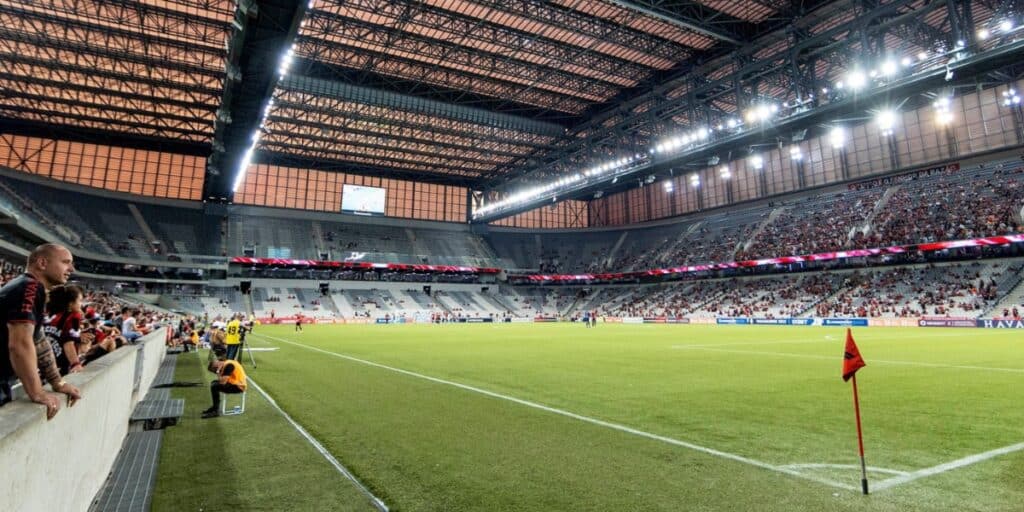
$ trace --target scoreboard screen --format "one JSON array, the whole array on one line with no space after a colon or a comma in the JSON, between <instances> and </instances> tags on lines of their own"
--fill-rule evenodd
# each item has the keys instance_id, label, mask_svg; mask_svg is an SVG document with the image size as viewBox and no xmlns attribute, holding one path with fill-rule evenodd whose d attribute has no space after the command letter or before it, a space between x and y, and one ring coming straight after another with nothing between
<instances>
[{"instance_id":1,"label":"scoreboard screen","mask_svg":"<svg viewBox=\"0 0 1024 512\"><path fill-rule=\"evenodd\" d=\"M342 194L342 212L366 215L385 215L386 190L382 188L370 187L344 184Z\"/></svg>"}]
</instances>

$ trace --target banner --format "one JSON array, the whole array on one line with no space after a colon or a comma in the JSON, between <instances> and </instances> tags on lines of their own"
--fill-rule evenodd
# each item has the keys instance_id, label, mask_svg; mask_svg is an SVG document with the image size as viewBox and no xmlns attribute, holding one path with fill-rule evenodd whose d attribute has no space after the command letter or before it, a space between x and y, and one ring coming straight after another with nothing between
<instances>
[{"instance_id":1,"label":"banner","mask_svg":"<svg viewBox=\"0 0 1024 512\"><path fill-rule=\"evenodd\" d=\"M923 327L968 327L972 328L977 327L976 319L962 318L925 317L918 320L918 326Z\"/></svg>"},{"instance_id":2,"label":"banner","mask_svg":"<svg viewBox=\"0 0 1024 512\"><path fill-rule=\"evenodd\" d=\"M855 326L862 327L867 327L869 324L867 318L824 318L822 321L822 325L827 326L844 326L851 327Z\"/></svg>"},{"instance_id":3,"label":"banner","mask_svg":"<svg viewBox=\"0 0 1024 512\"><path fill-rule=\"evenodd\" d=\"M745 325L749 324L749 318L738 318L724 317L720 317L716 319L717 324L724 325Z\"/></svg>"},{"instance_id":4,"label":"banner","mask_svg":"<svg viewBox=\"0 0 1024 512\"><path fill-rule=\"evenodd\" d=\"M666 323L666 317L644 317L643 319L643 323L647 324L648 323L653 323L662 324Z\"/></svg>"},{"instance_id":5,"label":"banner","mask_svg":"<svg viewBox=\"0 0 1024 512\"><path fill-rule=\"evenodd\" d=\"M919 327L919 319L916 317L877 317L868 319L868 327Z\"/></svg>"},{"instance_id":6,"label":"banner","mask_svg":"<svg viewBox=\"0 0 1024 512\"><path fill-rule=\"evenodd\" d=\"M623 317L622 319L622 323L627 324L640 324L644 323L644 319L641 317Z\"/></svg>"},{"instance_id":7,"label":"banner","mask_svg":"<svg viewBox=\"0 0 1024 512\"><path fill-rule=\"evenodd\" d=\"M604 317L604 322L607 323L623 323L623 319L620 317Z\"/></svg>"},{"instance_id":8,"label":"banner","mask_svg":"<svg viewBox=\"0 0 1024 512\"><path fill-rule=\"evenodd\" d=\"M976 319L976 326L982 328L1014 329L1024 329L1024 320L1020 320L1008 319L1004 320L1000 319Z\"/></svg>"},{"instance_id":9,"label":"banner","mask_svg":"<svg viewBox=\"0 0 1024 512\"><path fill-rule=\"evenodd\" d=\"M514 317L512 318L511 319L511 323L533 323L534 319L533 318L521 317Z\"/></svg>"},{"instance_id":10,"label":"banner","mask_svg":"<svg viewBox=\"0 0 1024 512\"><path fill-rule=\"evenodd\" d=\"M453 273L498 274L502 270L497 268L486 268L466 266L415 264L389 263L377 263L357 261L332 261L277 258L232 257L230 263L249 266L261 267L270 266L274 267L293 268L343 269L352 270L372 270L409 271L421 273Z\"/></svg>"},{"instance_id":11,"label":"banner","mask_svg":"<svg viewBox=\"0 0 1024 512\"><path fill-rule=\"evenodd\" d=\"M534 322L540 323L545 322L543 323L552 322L556 322L559 320L555 317L549 317L539 316L534 318Z\"/></svg>"},{"instance_id":12,"label":"banner","mask_svg":"<svg viewBox=\"0 0 1024 512\"><path fill-rule=\"evenodd\" d=\"M466 323L492 323L493 319L489 317L471 317L463 319Z\"/></svg>"},{"instance_id":13,"label":"banner","mask_svg":"<svg viewBox=\"0 0 1024 512\"><path fill-rule=\"evenodd\" d=\"M689 324L691 319L683 317L666 317L666 323L673 324Z\"/></svg>"}]
</instances>

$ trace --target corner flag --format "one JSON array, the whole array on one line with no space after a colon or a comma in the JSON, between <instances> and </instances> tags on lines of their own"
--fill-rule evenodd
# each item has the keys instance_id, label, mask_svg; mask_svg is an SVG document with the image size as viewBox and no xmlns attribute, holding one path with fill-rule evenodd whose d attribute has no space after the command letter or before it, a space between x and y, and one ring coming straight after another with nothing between
<instances>
[{"instance_id":1,"label":"corner flag","mask_svg":"<svg viewBox=\"0 0 1024 512\"><path fill-rule=\"evenodd\" d=\"M859 405L859 399L857 387L856 372L866 365L853 339L851 329L848 327L845 346L842 377L845 382L853 378L852 384L858 439L859 450L862 473L862 491L864 495L869 494L868 483L866 473L866 464L864 454L864 448Z\"/></svg>"},{"instance_id":2,"label":"corner flag","mask_svg":"<svg viewBox=\"0 0 1024 512\"><path fill-rule=\"evenodd\" d=\"M860 354L859 350L854 341L851 330L848 328L847 332L844 356L842 377L844 381L848 381L858 370L866 365Z\"/></svg>"}]
</instances>

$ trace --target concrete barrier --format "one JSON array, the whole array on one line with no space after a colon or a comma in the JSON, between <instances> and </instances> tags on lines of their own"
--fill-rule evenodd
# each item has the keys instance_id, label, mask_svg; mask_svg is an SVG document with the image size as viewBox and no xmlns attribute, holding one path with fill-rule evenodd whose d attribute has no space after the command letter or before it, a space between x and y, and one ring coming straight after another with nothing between
<instances>
[{"instance_id":1,"label":"concrete barrier","mask_svg":"<svg viewBox=\"0 0 1024 512\"><path fill-rule=\"evenodd\" d=\"M106 479L127 433L129 417L136 403L148 390L165 354L165 333L162 329L147 336L134 346L124 347L89 364L84 372L67 376L66 380L80 389L83 397L74 407L68 408L65 402L54 420L46 421L44 408L23 398L0 407L0 509L15 511L87 511L93 499Z\"/></svg>"}]
</instances>

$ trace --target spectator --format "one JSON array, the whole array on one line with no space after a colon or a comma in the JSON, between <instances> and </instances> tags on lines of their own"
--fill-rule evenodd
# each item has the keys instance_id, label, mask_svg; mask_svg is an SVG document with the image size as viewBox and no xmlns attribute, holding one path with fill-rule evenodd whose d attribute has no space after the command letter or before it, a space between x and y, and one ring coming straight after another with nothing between
<instances>
[{"instance_id":1,"label":"spectator","mask_svg":"<svg viewBox=\"0 0 1024 512\"><path fill-rule=\"evenodd\" d=\"M84 353L83 360L83 364L87 365L91 362L113 351L118 347L114 337L107 335L99 326L99 322L94 318L87 318L85 321L85 327L80 334L81 346L80 354Z\"/></svg>"},{"instance_id":2,"label":"spectator","mask_svg":"<svg viewBox=\"0 0 1024 512\"><path fill-rule=\"evenodd\" d=\"M140 311L137 309L131 311L130 316L126 314L124 316L121 329L122 334L129 343L133 343L144 334L136 328Z\"/></svg>"},{"instance_id":3,"label":"spectator","mask_svg":"<svg viewBox=\"0 0 1024 512\"><path fill-rule=\"evenodd\" d=\"M46 407L47 419L52 419L60 410L60 402L57 397L44 391L39 374L50 384L52 390L66 395L70 407L81 397L79 390L62 379L51 350L42 331L44 323L43 311L46 291L54 286L66 283L73 270L73 258L69 250L59 244L44 244L35 248L30 254L27 261L27 272L0 288L0 312L2 323L0 330L0 351L5 356L0 358L0 388L4 396L0 396L0 405L11 400L10 380L15 376L19 378L29 399Z\"/></svg>"},{"instance_id":4,"label":"spectator","mask_svg":"<svg viewBox=\"0 0 1024 512\"><path fill-rule=\"evenodd\" d=\"M43 329L49 340L61 375L80 372L84 367L84 361L81 360L79 352L81 325L83 319L81 307L82 298L84 294L83 289L75 285L59 285L49 290L47 308L51 316L50 323Z\"/></svg>"}]
</instances>

